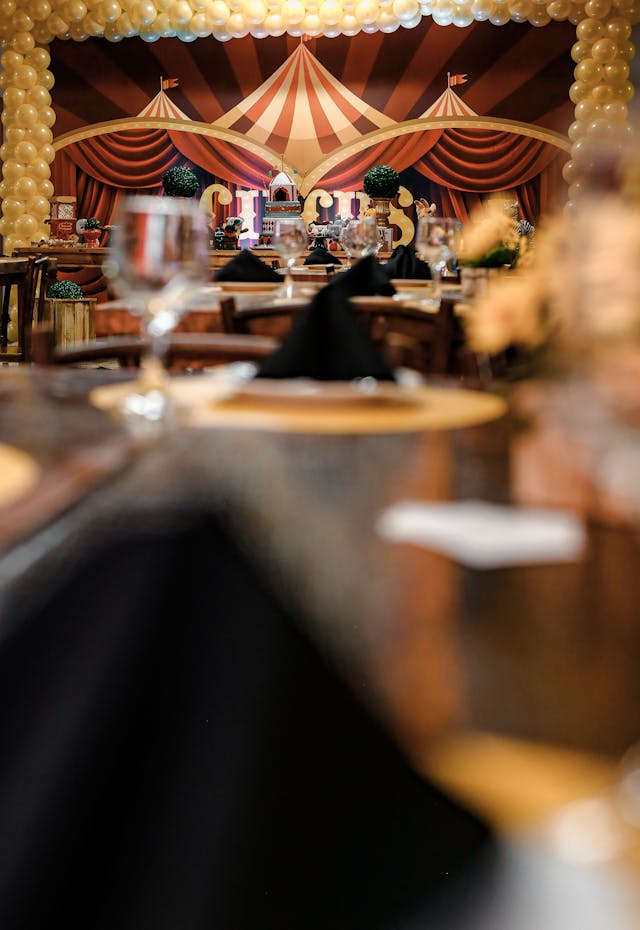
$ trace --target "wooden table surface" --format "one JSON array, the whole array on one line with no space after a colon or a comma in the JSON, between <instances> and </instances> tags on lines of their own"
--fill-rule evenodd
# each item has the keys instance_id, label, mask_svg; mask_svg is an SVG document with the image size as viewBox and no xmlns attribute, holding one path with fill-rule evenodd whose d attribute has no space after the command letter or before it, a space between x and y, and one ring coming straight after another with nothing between
<instances>
[{"instance_id":1,"label":"wooden table surface","mask_svg":"<svg viewBox=\"0 0 640 930\"><path fill-rule=\"evenodd\" d=\"M237 536L277 593L306 623L319 648L330 653L363 701L380 717L421 768L448 783L506 824L522 823L524 810L539 816L583 791L598 791L612 780L615 762L640 736L640 537L636 527L589 524L587 554L575 563L474 571L428 549L386 542L375 533L376 518L385 507L401 499L440 501L473 498L510 500L510 447L514 422L509 418L462 430L390 435L328 435L178 427L151 444L132 439L123 428L86 403L87 392L98 383L122 377L119 372L71 371L54 372L0 372L0 439L30 451L42 465L44 478L27 501L0 512L0 617L15 622L81 548L162 508L208 507L226 512ZM442 741L460 728L501 734L506 743L476 741L441 753ZM492 793L490 771L494 763L523 787L519 798L514 790L500 802ZM545 744L567 754L549 768L549 756L517 747ZM535 801L536 776L544 767L554 788ZM542 929L524 921L508 924L516 930ZM528 790L518 774L526 769L533 779ZM577 929L583 924L550 923L545 926ZM588 892L593 873L581 879Z\"/></svg>"}]
</instances>

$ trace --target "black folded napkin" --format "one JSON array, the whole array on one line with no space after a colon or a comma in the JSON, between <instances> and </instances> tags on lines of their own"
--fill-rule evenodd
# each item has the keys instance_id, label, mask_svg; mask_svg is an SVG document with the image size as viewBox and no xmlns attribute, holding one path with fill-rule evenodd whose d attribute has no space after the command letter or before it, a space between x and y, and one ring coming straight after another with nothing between
<instances>
[{"instance_id":1,"label":"black folded napkin","mask_svg":"<svg viewBox=\"0 0 640 930\"><path fill-rule=\"evenodd\" d=\"M273 269L268 266L260 259L248 250L241 250L224 266L216 272L215 279L220 281L257 282L277 282L282 281L282 277Z\"/></svg>"},{"instance_id":2,"label":"black folded napkin","mask_svg":"<svg viewBox=\"0 0 640 930\"><path fill-rule=\"evenodd\" d=\"M431 278L431 274L429 264L418 258L412 249L405 245L399 245L394 250L391 256L384 267L389 278L406 279L419 279L423 280Z\"/></svg>"},{"instance_id":3,"label":"black folded napkin","mask_svg":"<svg viewBox=\"0 0 640 930\"><path fill-rule=\"evenodd\" d=\"M342 264L340 259L323 246L315 246L310 252L308 256L305 258L304 265L338 265Z\"/></svg>"},{"instance_id":4,"label":"black folded napkin","mask_svg":"<svg viewBox=\"0 0 640 930\"><path fill-rule=\"evenodd\" d=\"M374 256L368 256L360 260L347 271L340 272L332 286L339 287L348 297L357 296L393 296L396 292L385 271Z\"/></svg>"},{"instance_id":5,"label":"black folded napkin","mask_svg":"<svg viewBox=\"0 0 640 930\"><path fill-rule=\"evenodd\" d=\"M336 282L325 287L317 293L307 310L299 317L290 333L276 352L264 361L258 373L258 377L277 378L305 377L329 381L340 380L349 381L356 378L371 377L381 380L394 380L393 374L381 357L358 320L349 300L349 290Z\"/></svg>"}]
</instances>

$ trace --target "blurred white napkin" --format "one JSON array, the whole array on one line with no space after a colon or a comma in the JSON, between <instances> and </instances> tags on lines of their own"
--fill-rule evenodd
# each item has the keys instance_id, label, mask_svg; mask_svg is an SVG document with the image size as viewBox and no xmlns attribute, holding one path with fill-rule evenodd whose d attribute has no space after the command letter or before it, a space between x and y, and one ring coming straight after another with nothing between
<instances>
[{"instance_id":1,"label":"blurred white napkin","mask_svg":"<svg viewBox=\"0 0 640 930\"><path fill-rule=\"evenodd\" d=\"M517 508L473 500L450 503L428 503L407 500L394 505L383 512L377 520L376 529L381 536L393 542L414 543L445 554L467 566L480 569L489 569L512 565L576 561L580 556L586 544L586 533L582 522L572 513L534 508Z\"/></svg>"}]
</instances>

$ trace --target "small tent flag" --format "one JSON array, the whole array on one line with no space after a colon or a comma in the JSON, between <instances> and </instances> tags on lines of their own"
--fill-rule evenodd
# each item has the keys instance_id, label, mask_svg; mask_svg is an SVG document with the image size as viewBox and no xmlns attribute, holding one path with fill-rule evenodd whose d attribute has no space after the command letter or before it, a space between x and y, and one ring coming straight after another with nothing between
<instances>
[{"instance_id":1,"label":"small tent flag","mask_svg":"<svg viewBox=\"0 0 640 930\"><path fill-rule=\"evenodd\" d=\"M161 89L165 90L177 87L179 83L179 78L161 78Z\"/></svg>"},{"instance_id":2,"label":"small tent flag","mask_svg":"<svg viewBox=\"0 0 640 930\"><path fill-rule=\"evenodd\" d=\"M457 75L448 76L448 86L451 87L468 82L467 81L467 74L455 74Z\"/></svg>"}]
</instances>

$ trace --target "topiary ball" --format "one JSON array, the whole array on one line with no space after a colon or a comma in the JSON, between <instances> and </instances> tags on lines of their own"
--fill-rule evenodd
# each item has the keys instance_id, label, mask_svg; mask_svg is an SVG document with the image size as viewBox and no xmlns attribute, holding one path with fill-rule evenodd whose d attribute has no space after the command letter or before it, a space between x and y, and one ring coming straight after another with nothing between
<instances>
[{"instance_id":1,"label":"topiary ball","mask_svg":"<svg viewBox=\"0 0 640 930\"><path fill-rule=\"evenodd\" d=\"M69 280L62 280L54 283L48 287L46 294L47 298L56 299L79 300L83 299L83 292L78 284Z\"/></svg>"},{"instance_id":2,"label":"topiary ball","mask_svg":"<svg viewBox=\"0 0 640 930\"><path fill-rule=\"evenodd\" d=\"M364 192L371 197L385 197L392 198L396 196L399 190L400 182L399 174L391 167L384 165L377 165L368 170L365 175L363 181Z\"/></svg>"},{"instance_id":3,"label":"topiary ball","mask_svg":"<svg viewBox=\"0 0 640 930\"><path fill-rule=\"evenodd\" d=\"M85 220L84 226L85 230L93 230L100 229L101 227L100 221L94 217L90 217Z\"/></svg>"},{"instance_id":4,"label":"topiary ball","mask_svg":"<svg viewBox=\"0 0 640 930\"><path fill-rule=\"evenodd\" d=\"M194 172L183 166L176 166L167 170L162 176L162 182L165 194L169 196L187 197L191 197L199 190L199 182L197 177Z\"/></svg>"}]
</instances>

